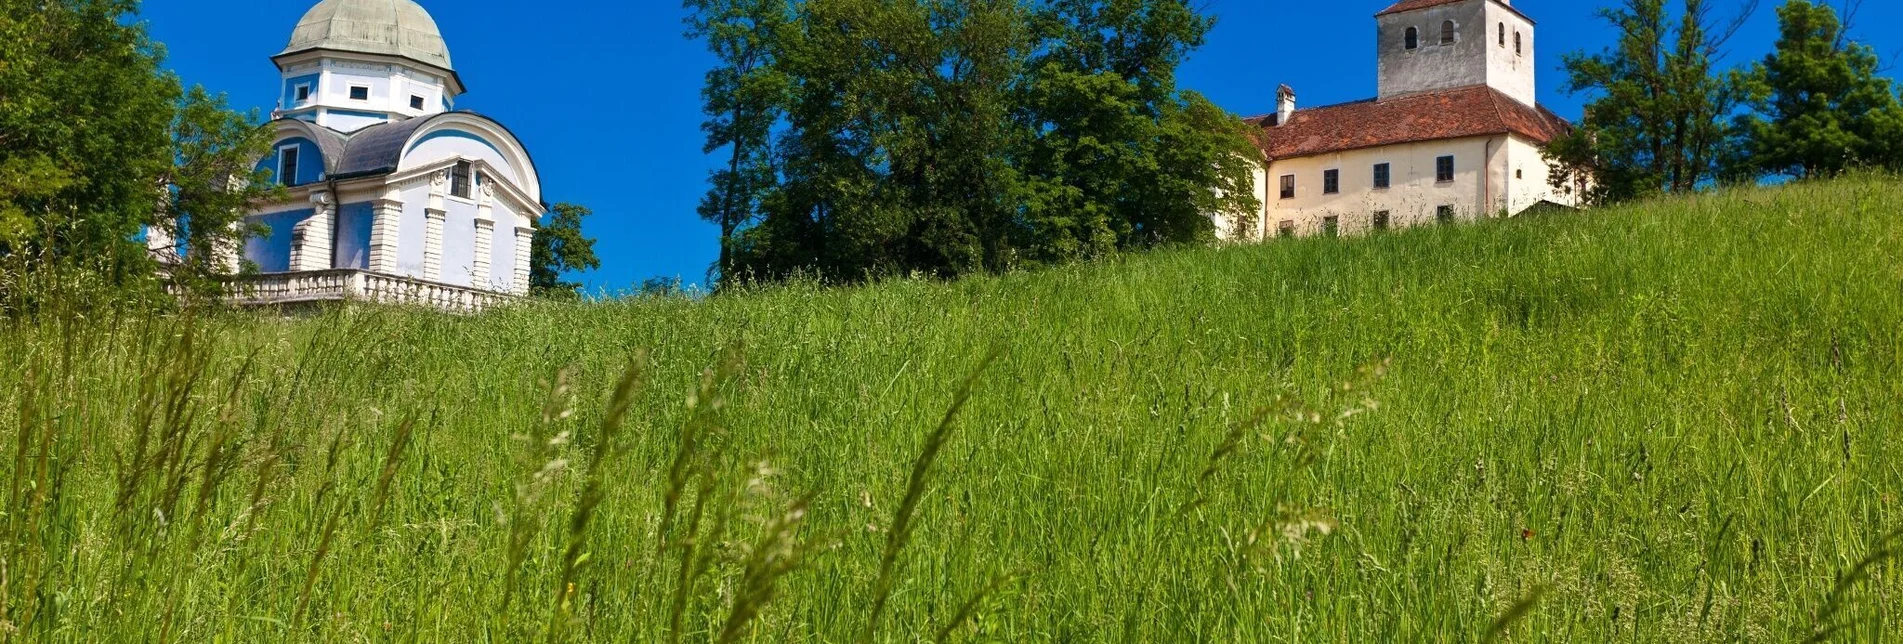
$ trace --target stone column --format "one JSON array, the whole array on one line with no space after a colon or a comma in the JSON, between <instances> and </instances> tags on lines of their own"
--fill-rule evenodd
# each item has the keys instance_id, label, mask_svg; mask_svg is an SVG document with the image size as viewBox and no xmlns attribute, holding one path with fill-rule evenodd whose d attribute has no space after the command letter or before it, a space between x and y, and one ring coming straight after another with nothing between
<instances>
[{"instance_id":1,"label":"stone column","mask_svg":"<svg viewBox=\"0 0 1903 644\"><path fill-rule=\"evenodd\" d=\"M535 230L532 226L518 226L515 230L515 253L510 292L518 296L527 295L529 291L529 280L531 251Z\"/></svg>"},{"instance_id":2,"label":"stone column","mask_svg":"<svg viewBox=\"0 0 1903 644\"><path fill-rule=\"evenodd\" d=\"M293 231L293 247L291 252L290 271L318 271L332 269L333 247L333 232L336 209L328 192L318 191L310 196L314 214L298 224Z\"/></svg>"},{"instance_id":3,"label":"stone column","mask_svg":"<svg viewBox=\"0 0 1903 644\"><path fill-rule=\"evenodd\" d=\"M396 274L398 270L398 252L401 216L404 204L399 188L393 185L388 187L383 196L373 203L374 213L371 231L368 264L368 271L386 274Z\"/></svg>"},{"instance_id":4,"label":"stone column","mask_svg":"<svg viewBox=\"0 0 1903 644\"><path fill-rule=\"evenodd\" d=\"M474 250L475 256L472 263L472 273L471 286L480 289L493 289L490 277L493 237L495 222L493 216L493 187L486 179L480 186L475 223Z\"/></svg>"},{"instance_id":5,"label":"stone column","mask_svg":"<svg viewBox=\"0 0 1903 644\"><path fill-rule=\"evenodd\" d=\"M423 279L430 281L438 281L442 280L443 240L444 228L446 223L445 194L444 190L448 180L446 172L432 175L428 205L426 209L426 228L424 237L423 262Z\"/></svg>"}]
</instances>

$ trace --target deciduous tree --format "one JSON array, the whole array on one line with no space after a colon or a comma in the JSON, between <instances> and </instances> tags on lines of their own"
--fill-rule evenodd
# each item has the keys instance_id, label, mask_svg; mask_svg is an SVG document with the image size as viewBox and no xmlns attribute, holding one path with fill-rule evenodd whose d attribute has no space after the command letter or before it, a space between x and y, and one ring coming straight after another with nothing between
<instances>
[{"instance_id":1,"label":"deciduous tree","mask_svg":"<svg viewBox=\"0 0 1903 644\"><path fill-rule=\"evenodd\" d=\"M556 297L572 297L578 294L582 284L562 279L567 272L599 269L601 263L594 251L595 240L584 235L582 229L584 219L593 214L589 208L574 203L557 203L543 219L534 236L531 251L530 290L533 295Z\"/></svg>"},{"instance_id":2,"label":"deciduous tree","mask_svg":"<svg viewBox=\"0 0 1903 644\"><path fill-rule=\"evenodd\" d=\"M1574 53L1564 56L1568 92L1593 94L1575 130L1552 143L1547 152L1556 167L1555 186L1570 186L1580 173L1591 175L1592 194L1586 195L1591 202L1623 200L1655 193L1688 191L1716 178L1730 141L1728 121L1740 98L1736 85L1714 69L1719 50L1752 9L1749 3L1727 27L1715 20L1714 3L1707 0L1683 0L1675 15L1668 0L1623 0L1619 7L1600 10L1599 15L1617 30L1615 46L1597 54Z\"/></svg>"}]
</instances>

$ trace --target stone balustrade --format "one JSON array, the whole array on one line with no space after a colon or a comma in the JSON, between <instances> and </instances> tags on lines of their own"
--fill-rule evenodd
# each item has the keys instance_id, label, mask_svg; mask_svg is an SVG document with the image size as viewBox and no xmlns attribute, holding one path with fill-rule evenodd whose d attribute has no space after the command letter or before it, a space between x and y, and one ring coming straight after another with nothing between
<instances>
[{"instance_id":1,"label":"stone balustrade","mask_svg":"<svg viewBox=\"0 0 1903 644\"><path fill-rule=\"evenodd\" d=\"M518 297L503 293L350 269L327 270L263 274L233 278L228 283L228 301L241 306L272 306L337 301L352 301L399 305L425 306L458 313L473 313L518 301Z\"/></svg>"}]
</instances>

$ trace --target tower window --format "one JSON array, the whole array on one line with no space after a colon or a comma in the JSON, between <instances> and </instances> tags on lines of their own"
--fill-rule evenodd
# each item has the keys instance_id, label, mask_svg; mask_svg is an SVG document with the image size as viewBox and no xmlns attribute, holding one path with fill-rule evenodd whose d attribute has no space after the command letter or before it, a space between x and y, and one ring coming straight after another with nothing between
<instances>
[{"instance_id":1,"label":"tower window","mask_svg":"<svg viewBox=\"0 0 1903 644\"><path fill-rule=\"evenodd\" d=\"M473 166L467 161L458 161L454 167L451 178L450 192L452 196L463 198L469 198L472 193Z\"/></svg>"},{"instance_id":2,"label":"tower window","mask_svg":"<svg viewBox=\"0 0 1903 644\"><path fill-rule=\"evenodd\" d=\"M1520 55L1523 53L1522 36L1517 30L1514 35L1514 48L1516 55Z\"/></svg>"},{"instance_id":3,"label":"tower window","mask_svg":"<svg viewBox=\"0 0 1903 644\"><path fill-rule=\"evenodd\" d=\"M1454 181L1455 163L1455 157L1450 155L1438 157L1436 161L1436 180L1443 183Z\"/></svg>"},{"instance_id":4,"label":"tower window","mask_svg":"<svg viewBox=\"0 0 1903 644\"><path fill-rule=\"evenodd\" d=\"M308 100L311 94L311 86L308 84L300 84L295 86L294 91L294 101L301 102Z\"/></svg>"},{"instance_id":5,"label":"tower window","mask_svg":"<svg viewBox=\"0 0 1903 644\"><path fill-rule=\"evenodd\" d=\"M1451 45L1456 43L1456 26L1453 21L1449 20L1443 22L1441 30L1440 45Z\"/></svg>"},{"instance_id":6,"label":"tower window","mask_svg":"<svg viewBox=\"0 0 1903 644\"><path fill-rule=\"evenodd\" d=\"M291 146L280 149L279 154L278 183L284 186L292 186L296 185L299 166L299 149L295 146Z\"/></svg>"},{"instance_id":7,"label":"tower window","mask_svg":"<svg viewBox=\"0 0 1903 644\"><path fill-rule=\"evenodd\" d=\"M1339 236L1339 216L1328 216L1324 218L1323 225L1324 235L1331 237Z\"/></svg>"},{"instance_id":8,"label":"tower window","mask_svg":"<svg viewBox=\"0 0 1903 644\"><path fill-rule=\"evenodd\" d=\"M1503 22L1498 24L1498 45L1503 48L1506 46L1506 30Z\"/></svg>"},{"instance_id":9,"label":"tower window","mask_svg":"<svg viewBox=\"0 0 1903 644\"><path fill-rule=\"evenodd\" d=\"M1455 219L1454 206L1450 205L1442 205L1437 207L1436 212L1436 218L1439 223L1452 223Z\"/></svg>"},{"instance_id":10,"label":"tower window","mask_svg":"<svg viewBox=\"0 0 1903 644\"><path fill-rule=\"evenodd\" d=\"M1391 179L1391 168L1389 163L1381 163L1373 165L1373 186L1377 189L1385 189L1390 187Z\"/></svg>"},{"instance_id":11,"label":"tower window","mask_svg":"<svg viewBox=\"0 0 1903 644\"><path fill-rule=\"evenodd\" d=\"M1337 169L1324 170L1324 185L1323 190L1324 194L1338 194L1340 191L1340 171Z\"/></svg>"},{"instance_id":12,"label":"tower window","mask_svg":"<svg viewBox=\"0 0 1903 644\"><path fill-rule=\"evenodd\" d=\"M1419 32L1417 28L1411 26L1406 29L1405 36L1405 49L1410 50L1418 49L1419 43Z\"/></svg>"},{"instance_id":13,"label":"tower window","mask_svg":"<svg viewBox=\"0 0 1903 644\"><path fill-rule=\"evenodd\" d=\"M424 109L425 99L421 96L412 95L410 102L410 106L412 110L420 110Z\"/></svg>"},{"instance_id":14,"label":"tower window","mask_svg":"<svg viewBox=\"0 0 1903 644\"><path fill-rule=\"evenodd\" d=\"M1295 198L1296 192L1296 181L1294 174L1280 176L1280 199L1291 199Z\"/></svg>"},{"instance_id":15,"label":"tower window","mask_svg":"<svg viewBox=\"0 0 1903 644\"><path fill-rule=\"evenodd\" d=\"M351 86L349 90L349 98L352 100L364 101L369 99L370 87L358 85L356 86Z\"/></svg>"}]
</instances>

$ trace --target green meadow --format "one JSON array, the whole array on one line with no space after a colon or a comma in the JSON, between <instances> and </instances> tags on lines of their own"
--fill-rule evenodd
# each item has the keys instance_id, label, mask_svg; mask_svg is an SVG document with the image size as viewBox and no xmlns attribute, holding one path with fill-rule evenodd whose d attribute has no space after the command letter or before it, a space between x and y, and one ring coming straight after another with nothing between
<instances>
[{"instance_id":1,"label":"green meadow","mask_svg":"<svg viewBox=\"0 0 1903 644\"><path fill-rule=\"evenodd\" d=\"M1379 641L1903 641L1903 181L1868 175L1834 182L1719 192L1599 210L1342 238L1139 254L1083 266L952 282L900 280L846 289L794 284L708 298L532 304L471 317L358 305L291 316L86 304L84 285L42 285L35 308L0 329L0 480L9 494L0 523L0 641L314 642Z\"/></svg>"}]
</instances>

